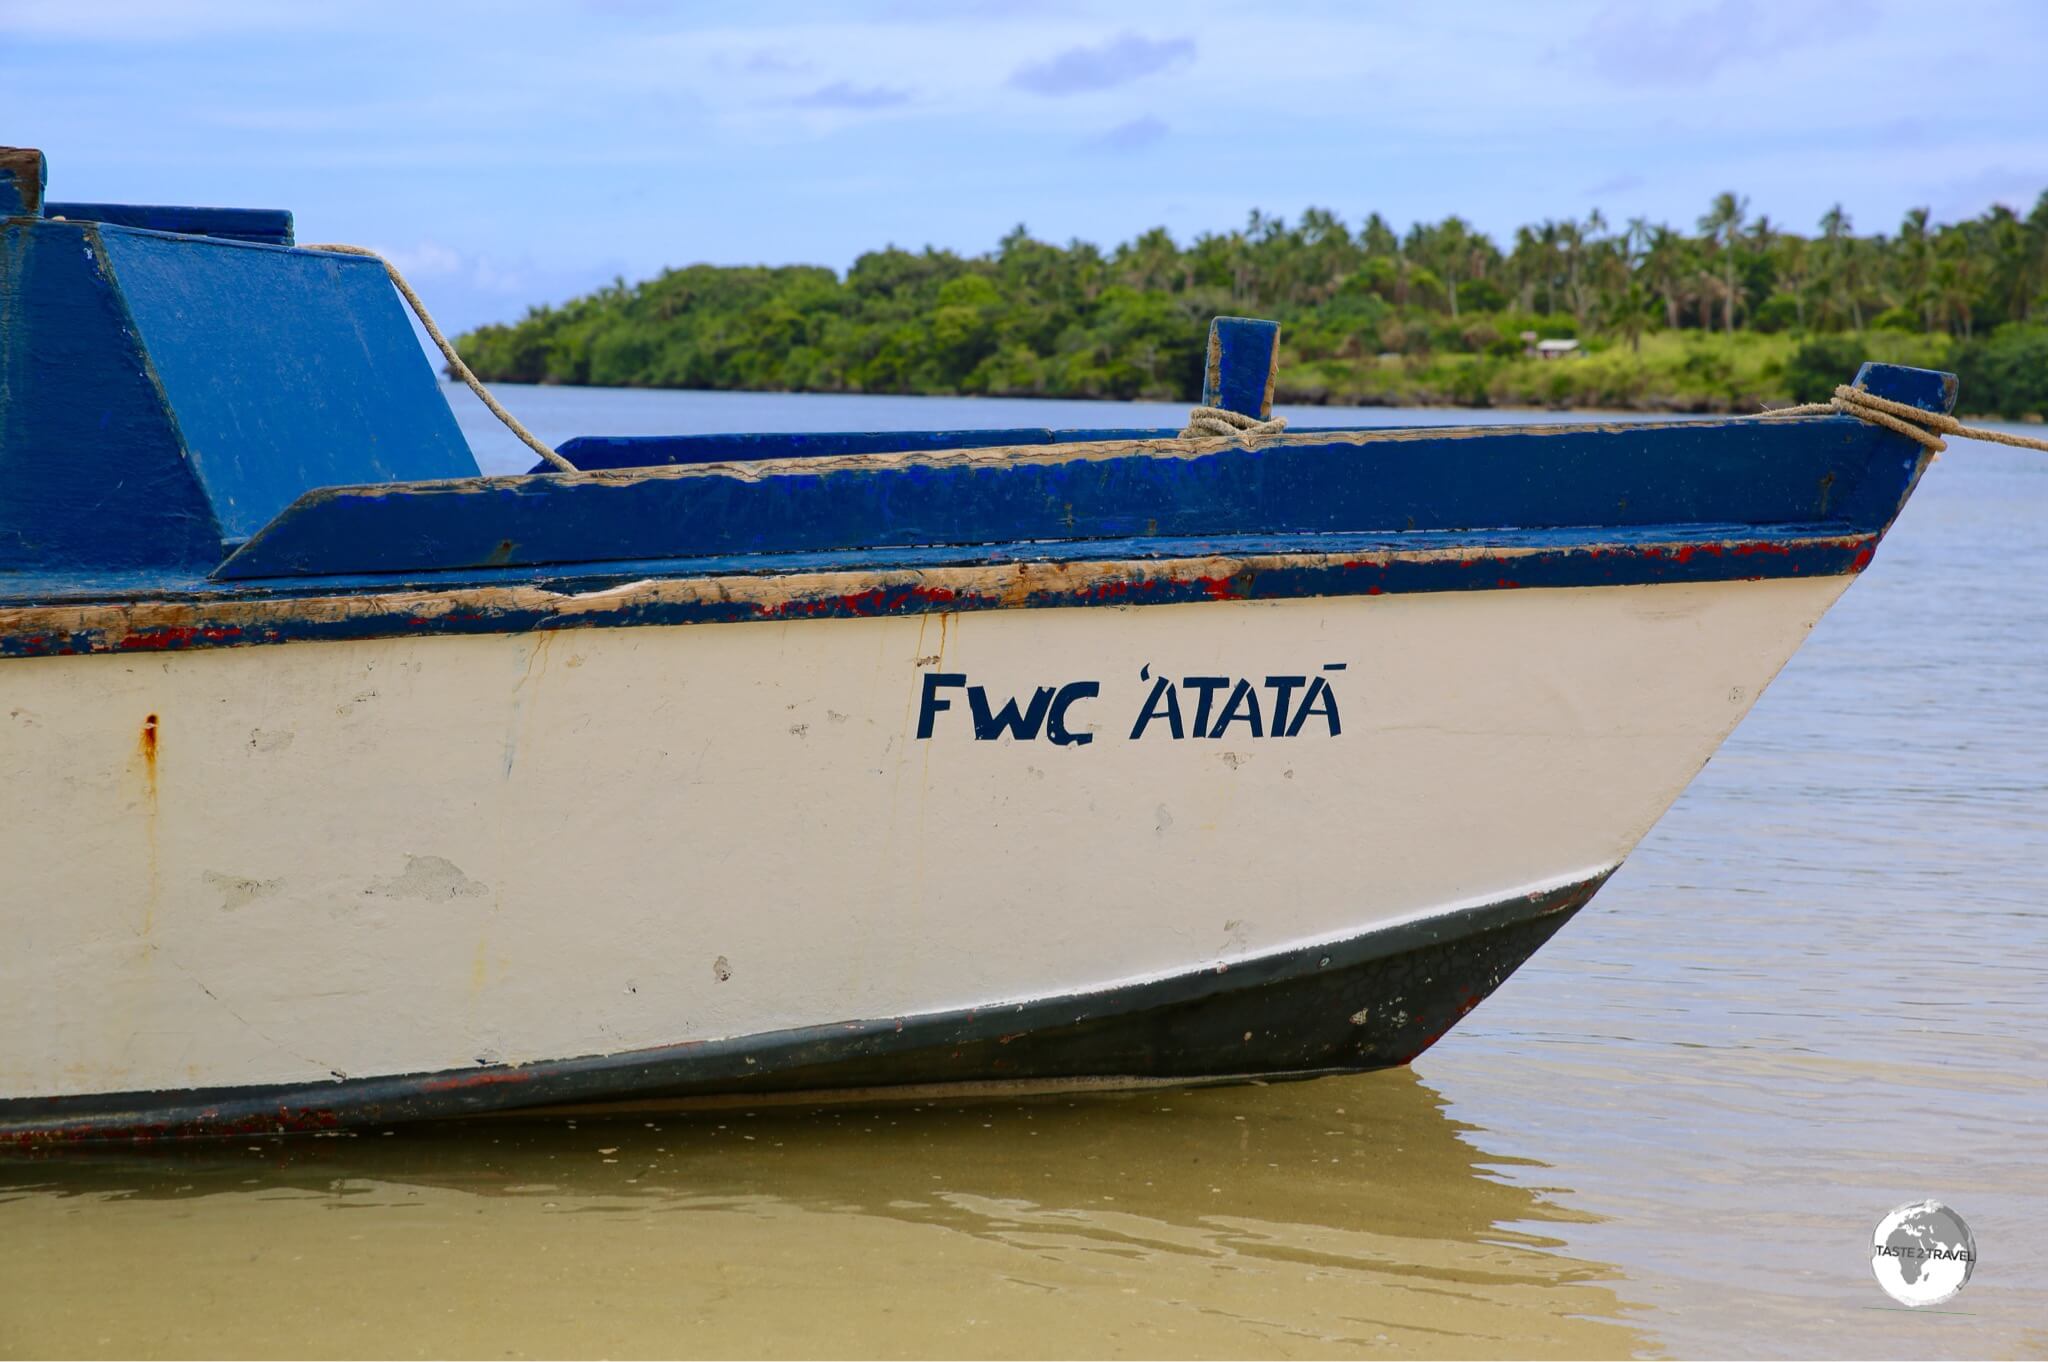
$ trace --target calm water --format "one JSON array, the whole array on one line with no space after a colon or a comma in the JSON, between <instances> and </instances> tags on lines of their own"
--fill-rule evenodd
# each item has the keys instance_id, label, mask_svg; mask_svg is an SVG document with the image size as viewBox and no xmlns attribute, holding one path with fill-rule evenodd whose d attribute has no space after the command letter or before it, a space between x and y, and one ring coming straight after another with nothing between
<instances>
[{"instance_id":1,"label":"calm water","mask_svg":"<svg viewBox=\"0 0 2048 1362\"><path fill-rule=\"evenodd\" d=\"M12 1355L524 1354L1731 1355L2048 1355L2048 578L2048 457L1960 443L1931 472L1878 557L1707 770L1588 910L1413 1070L1266 1088L820 1112L746 1109L656 1119L552 1120L0 1163L0 1353ZM1180 408L1092 404L513 389L503 399L551 440L577 433L1175 422ZM1891 1309L1867 1267L1870 1230L1890 1206L1932 1195L1972 1224L1981 1254L1971 1286L1939 1314ZM492 469L531 462L465 398L456 402ZM1299 412L1305 424L1505 419L1450 412Z\"/></svg>"}]
</instances>

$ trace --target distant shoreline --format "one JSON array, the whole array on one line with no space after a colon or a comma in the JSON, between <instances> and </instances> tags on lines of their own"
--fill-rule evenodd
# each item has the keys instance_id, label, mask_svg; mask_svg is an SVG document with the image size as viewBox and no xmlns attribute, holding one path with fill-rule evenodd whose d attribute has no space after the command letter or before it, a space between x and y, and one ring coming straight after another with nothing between
<instances>
[{"instance_id":1,"label":"distant shoreline","mask_svg":"<svg viewBox=\"0 0 2048 1362\"><path fill-rule=\"evenodd\" d=\"M1366 410L1389 409L1452 410L1585 415L1678 416L1753 415L1771 406L1788 405L1790 399L1777 399L1746 408L1653 398L1634 406L1583 404L1476 404L1418 394L1405 399L1378 397L1352 401L1333 400L1326 395L1304 396L1289 390L1284 381L1276 383L1275 406ZM677 385L603 384L548 380L536 382L491 379L495 386L619 392L743 393L764 396L812 396L886 399L921 398L972 401L1026 401L1116 404L1142 402L1160 405L1183 405L1188 399L1151 396L1124 398L1085 393L1031 393L883 392L788 388L693 387ZM2045 422L2040 412L2014 417L1970 410L1966 405L1955 413L1959 419L2033 425ZM460 391L462 383L443 373L442 385Z\"/></svg>"},{"instance_id":2,"label":"distant shoreline","mask_svg":"<svg viewBox=\"0 0 2048 1362\"><path fill-rule=\"evenodd\" d=\"M1837 208L1805 236L1752 212L1743 195L1720 193L1691 231L1646 221L1541 220L1498 242L1457 216L1399 231L1376 214L1352 226L1330 210L1307 209L1293 222L1256 212L1242 229L1178 239L1158 227L1111 248L1036 240L1020 225L982 256L890 246L863 254L844 272L820 266L682 266L470 330L454 343L484 380L715 390L970 395L1191 402L1198 397L1209 321L1219 315L1262 317L1281 323L1278 399L1291 404L1730 414L1825 400L1867 360L1957 373L1964 408L2014 419L2048 411L2048 193L2023 217L2004 207L1952 224L1913 208L1891 233L1857 235Z\"/></svg>"}]
</instances>

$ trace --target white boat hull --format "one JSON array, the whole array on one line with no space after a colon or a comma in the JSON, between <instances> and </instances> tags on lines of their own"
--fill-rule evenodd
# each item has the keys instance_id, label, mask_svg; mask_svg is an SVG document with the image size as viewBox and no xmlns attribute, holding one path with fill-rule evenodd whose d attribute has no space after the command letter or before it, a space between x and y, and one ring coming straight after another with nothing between
<instances>
[{"instance_id":1,"label":"white boat hull","mask_svg":"<svg viewBox=\"0 0 2048 1362\"><path fill-rule=\"evenodd\" d=\"M519 1066L1094 993L1258 960L1601 877L1623 859L1742 716L1852 577L1470 592L395 638L166 653L18 659L0 665L0 940L0 1091L15 1099L300 1084ZM1160 677L1249 679L1271 730L1277 675L1296 675L1293 737L1253 736L1243 706L1224 736L1174 739L1153 692ZM1071 742L975 738L969 685L1000 702L1091 680L1064 707ZM1176 684L1185 729L1195 725L1196 690ZM1301 717L1314 677L1330 697ZM1235 684L1213 695L1213 725Z\"/></svg>"}]
</instances>

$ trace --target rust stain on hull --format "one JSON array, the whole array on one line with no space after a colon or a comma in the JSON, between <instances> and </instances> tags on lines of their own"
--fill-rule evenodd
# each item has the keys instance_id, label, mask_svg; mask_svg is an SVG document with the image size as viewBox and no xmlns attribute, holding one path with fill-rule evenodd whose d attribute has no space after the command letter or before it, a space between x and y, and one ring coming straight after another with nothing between
<instances>
[{"instance_id":1,"label":"rust stain on hull","mask_svg":"<svg viewBox=\"0 0 2048 1362\"><path fill-rule=\"evenodd\" d=\"M139 934L146 939L152 933L161 893L161 879L159 837L159 777L160 721L158 714L153 712L146 715L142 723L137 744L143 779L142 804L147 863L147 880Z\"/></svg>"}]
</instances>

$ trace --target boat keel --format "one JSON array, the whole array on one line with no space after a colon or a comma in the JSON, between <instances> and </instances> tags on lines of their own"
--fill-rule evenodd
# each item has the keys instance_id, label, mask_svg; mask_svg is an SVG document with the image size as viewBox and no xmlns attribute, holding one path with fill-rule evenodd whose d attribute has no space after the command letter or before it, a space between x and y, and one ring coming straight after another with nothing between
<instances>
[{"instance_id":1,"label":"boat keel","mask_svg":"<svg viewBox=\"0 0 2048 1362\"><path fill-rule=\"evenodd\" d=\"M831 1025L600 1056L419 1074L239 1088L0 1100L0 1142L26 1147L94 1140L139 1140L297 1132L582 1105L943 1085L1031 1085L1064 1080L1209 1082L1360 1072L1406 1064L1436 1042L1552 936L1605 882L1606 872L1553 888L1383 927L1371 933L1090 992L992 1007Z\"/></svg>"}]
</instances>

